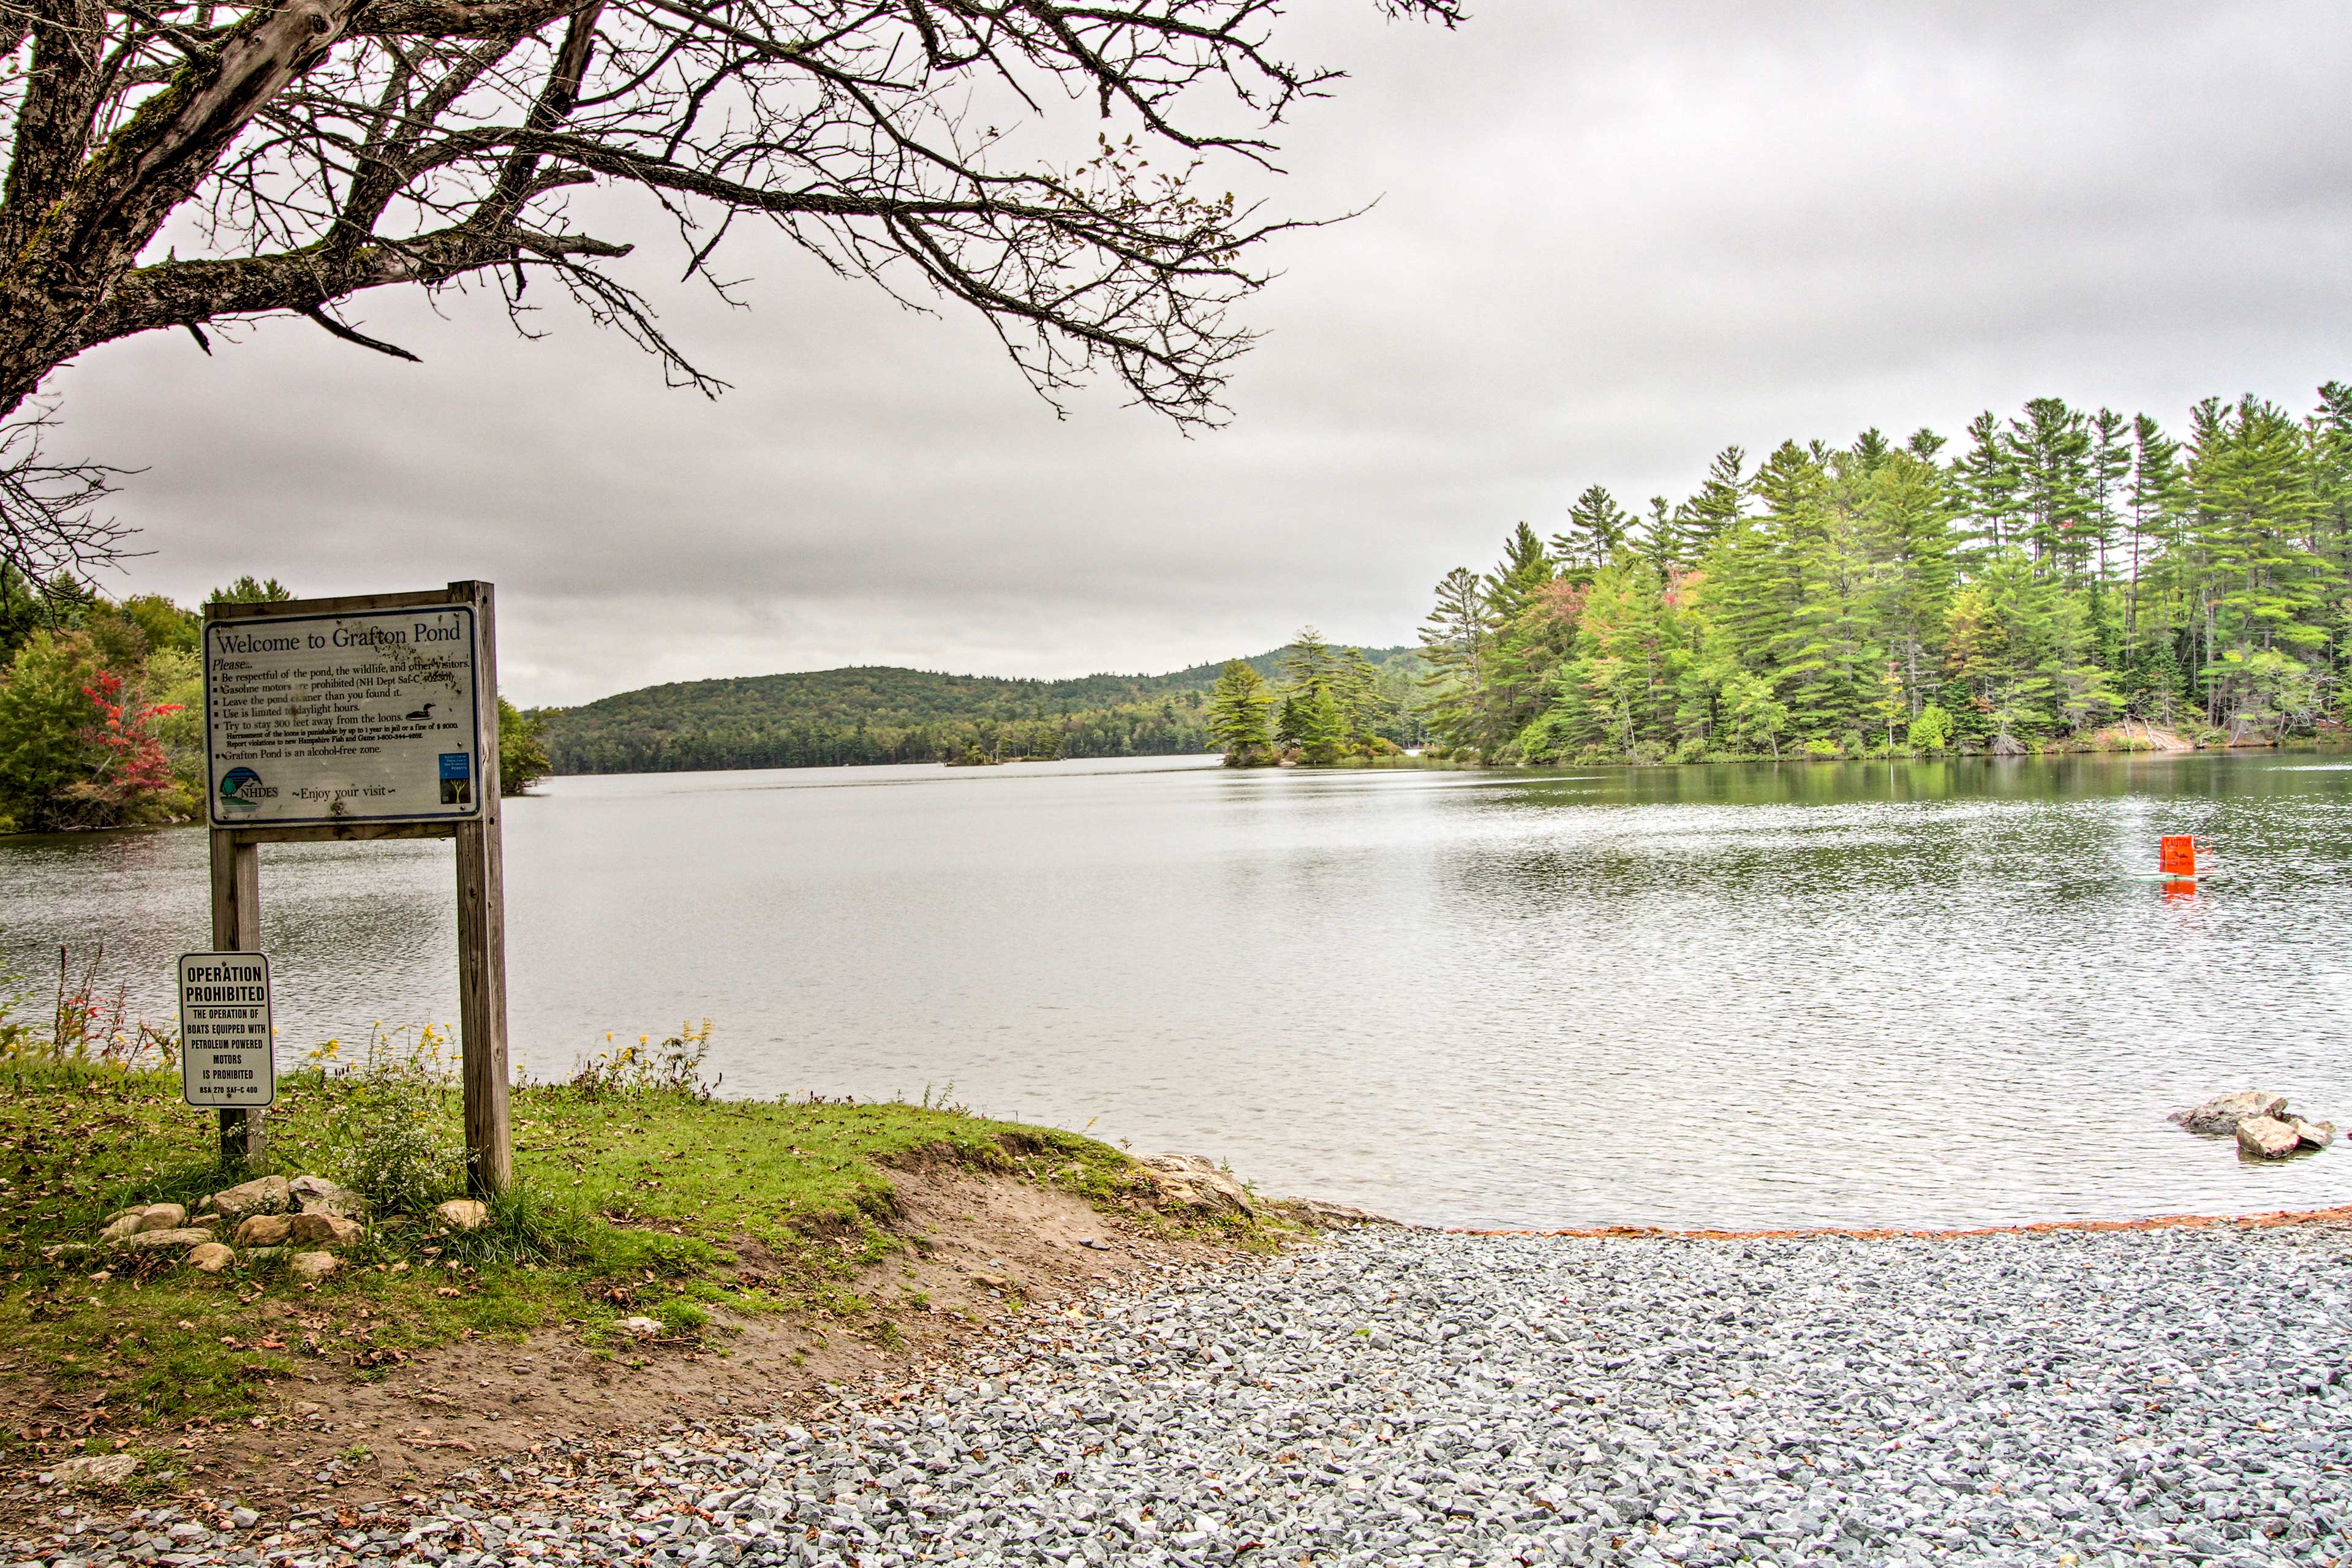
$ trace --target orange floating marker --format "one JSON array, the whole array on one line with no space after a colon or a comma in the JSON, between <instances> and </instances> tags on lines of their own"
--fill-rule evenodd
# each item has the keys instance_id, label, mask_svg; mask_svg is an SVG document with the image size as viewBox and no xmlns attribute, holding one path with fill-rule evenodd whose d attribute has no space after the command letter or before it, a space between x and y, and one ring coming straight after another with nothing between
<instances>
[{"instance_id":1,"label":"orange floating marker","mask_svg":"<svg viewBox=\"0 0 2352 1568\"><path fill-rule=\"evenodd\" d=\"M2198 874L2196 839L2189 835L2168 836L2161 837L2159 868L2163 875L2193 878Z\"/></svg>"}]
</instances>

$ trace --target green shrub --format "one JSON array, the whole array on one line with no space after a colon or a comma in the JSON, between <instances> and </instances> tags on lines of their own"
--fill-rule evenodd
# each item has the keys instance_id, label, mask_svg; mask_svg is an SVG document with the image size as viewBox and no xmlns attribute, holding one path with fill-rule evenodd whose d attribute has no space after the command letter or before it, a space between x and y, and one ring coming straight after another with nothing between
<instances>
[{"instance_id":1,"label":"green shrub","mask_svg":"<svg viewBox=\"0 0 2352 1568\"><path fill-rule=\"evenodd\" d=\"M332 1079L335 1091L324 1120L323 1153L329 1174L360 1194L379 1214L420 1214L466 1189L461 1103L446 1054L447 1041L433 1026L426 1026L410 1040L373 1030L362 1060L339 1068L340 1042L330 1041L310 1057Z\"/></svg>"},{"instance_id":2,"label":"green shrub","mask_svg":"<svg viewBox=\"0 0 2352 1568\"><path fill-rule=\"evenodd\" d=\"M1936 752L1947 750L1952 745L1954 728L1951 715L1937 704L1929 703L1922 708L1908 728L1907 742L1913 750L1923 752Z\"/></svg>"}]
</instances>

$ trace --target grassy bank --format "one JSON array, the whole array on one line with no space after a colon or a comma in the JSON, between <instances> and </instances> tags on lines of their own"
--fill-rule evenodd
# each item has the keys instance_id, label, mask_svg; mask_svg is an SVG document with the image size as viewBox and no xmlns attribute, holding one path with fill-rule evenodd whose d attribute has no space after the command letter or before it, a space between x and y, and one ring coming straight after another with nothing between
<instances>
[{"instance_id":1,"label":"grassy bank","mask_svg":"<svg viewBox=\"0 0 2352 1568\"><path fill-rule=\"evenodd\" d=\"M519 1089L513 1100L518 1182L480 1231L455 1233L431 1208L456 1190L457 1094L443 1082L412 1074L301 1072L281 1082L266 1171L325 1174L363 1190L372 1201L366 1234L323 1282L298 1283L278 1258L205 1276L167 1254L82 1249L111 1214L145 1202L196 1203L242 1175L218 1168L213 1118L180 1104L176 1074L22 1058L0 1069L0 1383L19 1394L0 1429L0 1460L51 1462L72 1454L168 1446L172 1434L265 1419L274 1386L375 1375L436 1344L558 1329L608 1356L631 1357L637 1342L619 1321L651 1316L669 1340L702 1340L725 1353L711 1316L803 1312L878 1344L895 1343L894 1314L923 1303L858 1297L851 1283L908 1242L893 1229L893 1167L938 1161L1024 1176L1120 1209L1138 1208L1152 1189L1124 1154L1085 1138L927 1106L708 1100L687 1082L622 1072Z\"/></svg>"}]
</instances>

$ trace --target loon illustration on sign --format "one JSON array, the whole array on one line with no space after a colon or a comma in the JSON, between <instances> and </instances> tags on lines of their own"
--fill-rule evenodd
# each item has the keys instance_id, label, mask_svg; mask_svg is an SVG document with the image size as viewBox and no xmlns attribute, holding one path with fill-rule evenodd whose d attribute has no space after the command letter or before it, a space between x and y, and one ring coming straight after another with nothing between
<instances>
[{"instance_id":1,"label":"loon illustration on sign","mask_svg":"<svg viewBox=\"0 0 2352 1568\"><path fill-rule=\"evenodd\" d=\"M205 626L205 673L210 822L220 827L466 819L481 816L479 752L487 739L479 696L475 609L463 605L214 621Z\"/></svg>"},{"instance_id":2,"label":"loon illustration on sign","mask_svg":"<svg viewBox=\"0 0 2352 1568\"><path fill-rule=\"evenodd\" d=\"M274 1027L268 959L262 953L247 952L186 953L179 956L176 979L181 1026L184 1100L193 1108L263 1109L274 1103Z\"/></svg>"}]
</instances>

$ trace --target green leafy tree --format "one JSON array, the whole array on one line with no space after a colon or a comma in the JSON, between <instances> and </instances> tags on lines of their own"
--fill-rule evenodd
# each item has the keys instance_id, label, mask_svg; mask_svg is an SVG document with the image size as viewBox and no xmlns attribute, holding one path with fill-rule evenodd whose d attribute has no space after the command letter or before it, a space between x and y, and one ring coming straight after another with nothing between
<instances>
[{"instance_id":1,"label":"green leafy tree","mask_svg":"<svg viewBox=\"0 0 2352 1568\"><path fill-rule=\"evenodd\" d=\"M0 688L0 807L16 828L33 831L128 826L170 820L191 810L194 797L175 774L153 726L168 709L149 700L141 679L106 668L89 633L36 630L20 647Z\"/></svg>"},{"instance_id":2,"label":"green leafy tree","mask_svg":"<svg viewBox=\"0 0 2352 1568\"><path fill-rule=\"evenodd\" d=\"M1922 706L1908 726L1906 741L1914 751L1934 753L1948 749L1953 741L1954 728L1951 717L1942 707L1931 702Z\"/></svg>"},{"instance_id":3,"label":"green leafy tree","mask_svg":"<svg viewBox=\"0 0 2352 1568\"><path fill-rule=\"evenodd\" d=\"M546 743L547 718L536 712L525 713L502 696L499 700L499 785L502 795L519 795L527 793L531 785L553 772Z\"/></svg>"},{"instance_id":4,"label":"green leafy tree","mask_svg":"<svg viewBox=\"0 0 2352 1568\"><path fill-rule=\"evenodd\" d=\"M2167 438L2158 422L2143 413L2133 420L2131 466L2125 492L2129 553L2125 627L2126 657L2137 647L2140 587L2143 570L2157 551L2179 547L2179 524L2185 486L2179 460L2179 443Z\"/></svg>"}]
</instances>

